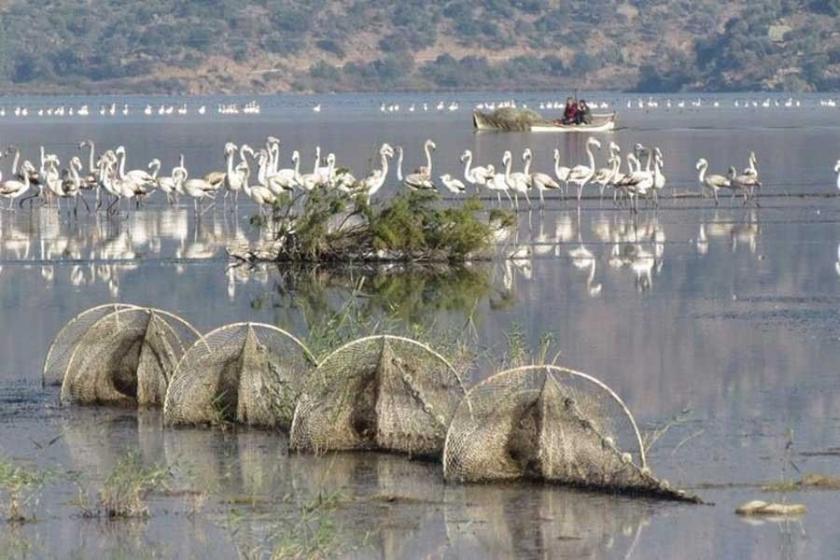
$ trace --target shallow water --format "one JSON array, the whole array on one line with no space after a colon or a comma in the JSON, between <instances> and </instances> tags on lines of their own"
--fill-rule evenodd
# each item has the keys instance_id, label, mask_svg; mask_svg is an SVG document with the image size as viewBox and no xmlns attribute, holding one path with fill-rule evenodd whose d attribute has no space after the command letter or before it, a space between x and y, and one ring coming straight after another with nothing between
<instances>
[{"instance_id":1,"label":"shallow water","mask_svg":"<svg viewBox=\"0 0 840 560\"><path fill-rule=\"evenodd\" d=\"M798 110L621 111L624 129L604 136L627 149L637 142L662 146L669 183L659 210L643 209L636 217L607 201L585 200L581 206L551 197L544 211L520 212L520 231L500 249L527 258L470 266L468 270L428 272L396 268L304 271L271 267L229 269L225 248L259 240L260 234L247 221L253 209L242 203L237 214L220 206L196 219L190 208L169 209L159 201L115 219L35 207L0 214L0 455L44 468L79 472L85 488L96 489L125 449L138 449L146 461L167 461L177 472L175 489L151 497L152 516L144 522L116 523L80 518L76 485L61 477L41 491L37 523L0 526L0 547L16 556L226 557L291 537L311 497L338 492L338 506L323 513L334 523L327 539L330 555L410 557L832 557L840 542L833 525L839 504L831 491L797 491L786 498L808 505L809 512L799 521L747 523L733 514L736 505L751 498L779 499L759 486L801 472L840 474L840 391L840 208L831 171L840 137L840 111L824 109L810 105ZM288 456L284 437L256 431L161 430L159 413L58 407L56 388L40 389L41 365L51 339L66 321L88 307L114 300L149 305L179 313L203 331L240 319L278 324L303 337L310 325L341 309L365 275L362 315L420 324L442 338L460 330L482 355L475 379L490 375L512 329L521 329L531 346L550 331L562 363L600 377L623 397L645 430L660 427L684 411L683 419L656 442L650 459L656 473L701 495L715 506L680 506L526 485L467 487L443 484L439 466L385 455ZM406 146L408 169L421 162L420 146L427 136L437 140L436 169L457 174L459 153L469 146L482 162L498 162L504 149L535 148L537 168L549 169L554 146L572 163L584 160L582 137L471 133L467 109L447 114L381 115L378 97L323 97L324 111L313 115L305 98L241 119L46 121L0 121L0 138L18 143L31 158L42 141L66 159L80 138L93 137L99 145L126 144L131 168L159 156L168 168L182 150L195 174L221 166L221 147L226 140L259 144L268 133L280 136L284 155L294 148L309 154L317 143L356 170L363 170L383 141ZM670 190L697 192L694 161L704 155L719 173L731 164L743 168L749 150L756 150L764 183L760 208L694 198L670 200ZM195 510L192 488L208 489L206 501ZM574 258L582 245L594 254L594 260Z\"/></svg>"}]
</instances>

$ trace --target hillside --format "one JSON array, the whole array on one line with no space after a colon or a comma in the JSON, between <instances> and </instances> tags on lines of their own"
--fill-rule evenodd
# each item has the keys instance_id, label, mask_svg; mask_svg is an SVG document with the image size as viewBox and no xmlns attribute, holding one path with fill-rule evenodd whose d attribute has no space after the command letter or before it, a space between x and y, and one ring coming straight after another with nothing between
<instances>
[{"instance_id":1,"label":"hillside","mask_svg":"<svg viewBox=\"0 0 840 560\"><path fill-rule=\"evenodd\" d=\"M628 0L405 0L390 2L383 0L265 0L250 2L231 0L146 0L137 3L112 0L0 0L0 88L5 91L50 92L178 92L203 93L491 88L573 88L652 91L699 90L840 90L840 0Z\"/></svg>"}]
</instances>

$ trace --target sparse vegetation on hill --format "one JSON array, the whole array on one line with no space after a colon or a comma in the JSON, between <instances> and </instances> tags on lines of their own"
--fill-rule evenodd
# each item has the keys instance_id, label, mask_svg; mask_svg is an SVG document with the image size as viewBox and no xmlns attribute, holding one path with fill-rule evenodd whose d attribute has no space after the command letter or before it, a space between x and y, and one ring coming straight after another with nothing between
<instances>
[{"instance_id":1,"label":"sparse vegetation on hill","mask_svg":"<svg viewBox=\"0 0 840 560\"><path fill-rule=\"evenodd\" d=\"M383 0L215 0L120 2L116 0L43 0L0 0L0 87L16 91L246 92L486 88L594 88L650 91L767 89L824 90L840 88L840 0L721 0L443 0L387 2Z\"/></svg>"}]
</instances>

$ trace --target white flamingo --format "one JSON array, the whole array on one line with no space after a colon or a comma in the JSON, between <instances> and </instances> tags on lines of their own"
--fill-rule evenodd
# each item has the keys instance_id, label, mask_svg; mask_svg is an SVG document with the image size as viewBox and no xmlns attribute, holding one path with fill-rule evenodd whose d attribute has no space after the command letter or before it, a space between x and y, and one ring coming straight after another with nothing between
<instances>
[{"instance_id":1,"label":"white flamingo","mask_svg":"<svg viewBox=\"0 0 840 560\"><path fill-rule=\"evenodd\" d=\"M405 177L404 184L411 189L418 190L434 190L435 188L431 179L432 169L432 161L431 154L436 148L436 144L429 138L424 144L424 150L426 158L426 166L421 167L415 172Z\"/></svg>"},{"instance_id":2,"label":"white flamingo","mask_svg":"<svg viewBox=\"0 0 840 560\"><path fill-rule=\"evenodd\" d=\"M14 201L25 194L30 188L29 172L35 172L34 166L29 161L24 161L22 168L23 180L11 179L0 182L0 198L7 198L9 201L9 211L13 208ZM0 174L0 179L3 177Z\"/></svg>"},{"instance_id":3,"label":"white flamingo","mask_svg":"<svg viewBox=\"0 0 840 560\"><path fill-rule=\"evenodd\" d=\"M717 174L707 174L709 163L705 158L700 158L696 164L696 168L699 172L698 181L705 187L711 190L715 201L715 205L719 205L719 198L718 191L722 188L731 188L731 181L725 176Z\"/></svg>"},{"instance_id":4,"label":"white flamingo","mask_svg":"<svg viewBox=\"0 0 840 560\"><path fill-rule=\"evenodd\" d=\"M241 179L243 192L256 204L261 215L263 214L264 207L273 205L277 198L272 191L266 187L261 185L256 185L252 186L249 184L250 172L250 168L247 159L243 159L234 170Z\"/></svg>"},{"instance_id":5,"label":"white flamingo","mask_svg":"<svg viewBox=\"0 0 840 560\"><path fill-rule=\"evenodd\" d=\"M389 158L394 157L394 149L387 143L382 145L379 151L381 160L381 168L375 170L367 177L360 181L360 187L366 195L368 204L370 203L372 196L378 192L385 183L388 173Z\"/></svg>"},{"instance_id":6,"label":"white flamingo","mask_svg":"<svg viewBox=\"0 0 840 560\"><path fill-rule=\"evenodd\" d=\"M747 174L737 175L737 172L734 167L730 167L729 174L730 183L733 190L733 199L737 190L742 192L745 204L754 197L756 189L761 188L761 184L756 175Z\"/></svg>"},{"instance_id":7,"label":"white flamingo","mask_svg":"<svg viewBox=\"0 0 840 560\"><path fill-rule=\"evenodd\" d=\"M486 186L488 180L495 174L495 170L492 165L472 167L473 156L471 150L467 149L463 153L460 158L461 163L465 163L464 176L465 180L470 184L475 186L477 193L480 186Z\"/></svg>"},{"instance_id":8,"label":"white flamingo","mask_svg":"<svg viewBox=\"0 0 840 560\"><path fill-rule=\"evenodd\" d=\"M523 172L529 180L529 184L538 191L541 207L545 205L544 198L544 191L549 190L561 190L561 185L546 173L538 172L530 173L530 169L533 159L533 153L529 147L523 153L523 159L525 163Z\"/></svg>"},{"instance_id":9,"label":"white flamingo","mask_svg":"<svg viewBox=\"0 0 840 560\"><path fill-rule=\"evenodd\" d=\"M465 186L463 182L453 177L449 174L445 174L440 176L441 182L447 190L454 194L462 194L465 190Z\"/></svg>"},{"instance_id":10,"label":"white flamingo","mask_svg":"<svg viewBox=\"0 0 840 560\"><path fill-rule=\"evenodd\" d=\"M577 200L580 201L581 199L583 187L591 180L595 172L595 159L592 151L592 147L596 147L600 150L601 144L595 137L590 137L586 143L586 150L589 161L589 166L583 164L576 166L569 171L568 182L577 184Z\"/></svg>"},{"instance_id":11,"label":"white flamingo","mask_svg":"<svg viewBox=\"0 0 840 560\"><path fill-rule=\"evenodd\" d=\"M555 164L554 168L555 176L564 186L564 197L567 195L568 181L571 170L569 167L560 165L560 149L554 149L553 155Z\"/></svg>"},{"instance_id":12,"label":"white flamingo","mask_svg":"<svg viewBox=\"0 0 840 560\"><path fill-rule=\"evenodd\" d=\"M528 178L524 173L520 172L511 173L512 163L512 155L510 151L505 151L502 160L505 170L505 181L509 190L514 193L514 205L518 210L518 193L524 195L529 207L531 206L531 202L528 196Z\"/></svg>"}]
</instances>

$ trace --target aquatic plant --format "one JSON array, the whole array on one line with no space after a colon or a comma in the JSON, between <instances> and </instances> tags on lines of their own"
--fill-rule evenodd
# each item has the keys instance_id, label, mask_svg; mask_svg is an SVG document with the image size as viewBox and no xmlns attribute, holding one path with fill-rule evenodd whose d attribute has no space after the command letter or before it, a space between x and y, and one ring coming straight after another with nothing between
<instances>
[{"instance_id":1,"label":"aquatic plant","mask_svg":"<svg viewBox=\"0 0 840 560\"><path fill-rule=\"evenodd\" d=\"M88 493L78 480L76 480L79 494L75 504L81 511L83 517L106 517L112 519L120 519L146 517L150 514L146 499L150 493L168 489L173 476L173 468L162 463L145 466L139 453L134 451L130 451L121 456L99 490L96 506L91 504Z\"/></svg>"},{"instance_id":2,"label":"aquatic plant","mask_svg":"<svg viewBox=\"0 0 840 560\"><path fill-rule=\"evenodd\" d=\"M483 207L477 199L470 199L457 207L448 208L438 204L438 197L435 193L415 191L404 192L384 202L370 205L364 196L348 194L334 189L316 189L305 196L276 203L269 223L275 239L265 247L231 254L235 258L246 263L268 260L302 262L400 261L405 262L463 262L470 259L487 257L486 251L490 248L494 229L500 227L502 220L495 213L496 221L482 219Z\"/></svg>"},{"instance_id":3,"label":"aquatic plant","mask_svg":"<svg viewBox=\"0 0 840 560\"><path fill-rule=\"evenodd\" d=\"M20 466L0 456L0 495L4 499L5 520L10 523L22 523L36 519L33 513L28 511L35 508L39 499L41 488L54 476L49 472L40 470L31 466Z\"/></svg>"}]
</instances>

